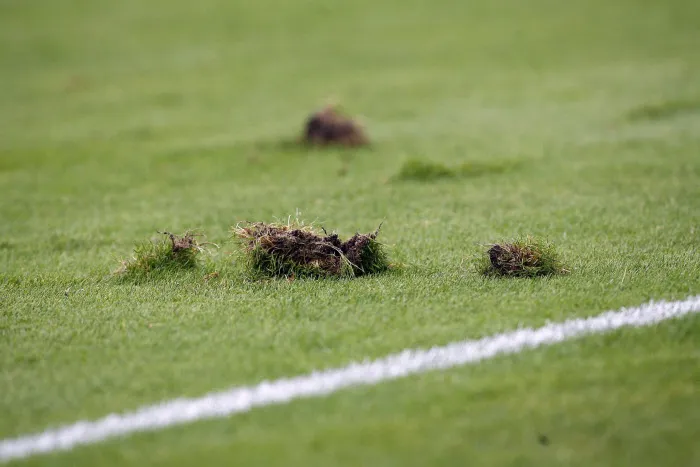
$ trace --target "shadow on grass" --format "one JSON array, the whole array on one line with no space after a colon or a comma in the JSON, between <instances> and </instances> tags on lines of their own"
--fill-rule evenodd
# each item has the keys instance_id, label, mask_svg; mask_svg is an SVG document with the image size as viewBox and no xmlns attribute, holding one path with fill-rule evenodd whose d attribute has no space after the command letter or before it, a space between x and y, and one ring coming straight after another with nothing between
<instances>
[{"instance_id":1,"label":"shadow on grass","mask_svg":"<svg viewBox=\"0 0 700 467\"><path fill-rule=\"evenodd\" d=\"M646 104L630 110L627 114L627 119L631 121L653 121L683 115L700 112L700 99L677 99L658 103L650 104Z\"/></svg>"},{"instance_id":2,"label":"shadow on grass","mask_svg":"<svg viewBox=\"0 0 700 467\"><path fill-rule=\"evenodd\" d=\"M298 138L286 138L288 139L270 140L262 140L241 142L234 145L237 149L244 149L265 152L270 152L296 154L321 153L340 153L349 154L371 150L372 146L370 144L359 146L326 145L326 146L310 144Z\"/></svg>"},{"instance_id":3,"label":"shadow on grass","mask_svg":"<svg viewBox=\"0 0 700 467\"><path fill-rule=\"evenodd\" d=\"M512 170L517 167L518 163L513 161L477 162L468 162L453 166L448 166L440 163L427 161L416 159L412 159L405 162L399 171L393 178L394 181L410 181L427 182L447 179L468 178L503 173Z\"/></svg>"}]
</instances>

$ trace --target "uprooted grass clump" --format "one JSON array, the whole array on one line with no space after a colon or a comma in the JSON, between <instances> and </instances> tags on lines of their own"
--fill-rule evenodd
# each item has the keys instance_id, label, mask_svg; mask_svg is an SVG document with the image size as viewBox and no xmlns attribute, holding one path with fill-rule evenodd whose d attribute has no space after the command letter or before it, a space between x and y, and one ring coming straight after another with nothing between
<instances>
[{"instance_id":1,"label":"uprooted grass clump","mask_svg":"<svg viewBox=\"0 0 700 467\"><path fill-rule=\"evenodd\" d=\"M199 263L199 255L209 243L197 241L197 237L202 236L188 230L181 236L168 232L157 232L166 236L161 239L154 241L148 241L140 243L135 246L132 258L121 261L121 267L115 272L119 275L127 277L132 276L145 276L158 271L171 271L191 269L196 268Z\"/></svg>"},{"instance_id":2,"label":"uprooted grass clump","mask_svg":"<svg viewBox=\"0 0 700 467\"><path fill-rule=\"evenodd\" d=\"M395 175L394 179L401 181L432 181L442 179L450 179L462 177L473 177L490 174L495 174L504 172L510 169L513 164L509 162L466 162L456 166L449 166L436 162L426 161L418 159L410 159L404 163L399 172Z\"/></svg>"},{"instance_id":3,"label":"uprooted grass clump","mask_svg":"<svg viewBox=\"0 0 700 467\"><path fill-rule=\"evenodd\" d=\"M362 126L354 120L342 114L333 106L328 106L320 111L313 113L306 121L304 130L303 139L306 144L317 146L329 146L333 145L337 146L354 147L367 145L369 141Z\"/></svg>"},{"instance_id":4,"label":"uprooted grass clump","mask_svg":"<svg viewBox=\"0 0 700 467\"><path fill-rule=\"evenodd\" d=\"M481 258L478 267L482 274L490 276L521 277L533 277L568 273L559 259L559 255L554 245L546 241L527 236L513 241L494 244L490 245Z\"/></svg>"},{"instance_id":5,"label":"uprooted grass clump","mask_svg":"<svg viewBox=\"0 0 700 467\"><path fill-rule=\"evenodd\" d=\"M241 242L246 264L254 276L279 277L353 277L382 272L389 268L388 258L383 245L376 240L380 229L368 234L356 234L344 242L334 233L329 234L323 229L322 235L313 225L306 225L302 222L289 222L285 224L269 224L258 222L237 225L233 230L234 237Z\"/></svg>"}]
</instances>

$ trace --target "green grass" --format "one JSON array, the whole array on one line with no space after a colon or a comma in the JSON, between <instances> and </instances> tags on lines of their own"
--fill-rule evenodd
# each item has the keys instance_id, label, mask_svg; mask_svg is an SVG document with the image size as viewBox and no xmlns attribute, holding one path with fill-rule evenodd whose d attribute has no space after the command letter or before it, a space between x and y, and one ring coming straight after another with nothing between
<instances>
[{"instance_id":1,"label":"green grass","mask_svg":"<svg viewBox=\"0 0 700 467\"><path fill-rule=\"evenodd\" d=\"M634 109L629 112L628 117L631 121L638 120L655 120L680 116L684 114L700 113L700 99L693 100L681 99L654 104L647 104Z\"/></svg>"},{"instance_id":2,"label":"green grass","mask_svg":"<svg viewBox=\"0 0 700 467\"><path fill-rule=\"evenodd\" d=\"M652 298L682 298L700 292L700 115L694 104L700 97L700 5L690 0L477 1L355 2L234 1L32 1L0 4L0 194L0 438L5 438L166 399L312 371L415 346L426 346L638 304ZM700 322L694 317L648 329L624 331L462 368L252 412L225 420L200 423L16 463L31 465L190 465L194 463L264 465L698 465ZM342 238L382 226L381 239L401 269L349 280L249 280L227 234L237 222L282 220L298 211L320 225L338 227ZM112 275L119 259L131 256L134 244L162 231L202 230L216 244L204 266L129 282ZM485 243L531 234L552 240L572 273L548 278L508 280L481 277L470 265ZM372 147L355 150L308 150L282 142L298 137L307 114L332 96L365 121ZM518 164L504 172L393 183L407 159L448 166ZM552 440L546 448L535 442L542 432Z\"/></svg>"}]
</instances>

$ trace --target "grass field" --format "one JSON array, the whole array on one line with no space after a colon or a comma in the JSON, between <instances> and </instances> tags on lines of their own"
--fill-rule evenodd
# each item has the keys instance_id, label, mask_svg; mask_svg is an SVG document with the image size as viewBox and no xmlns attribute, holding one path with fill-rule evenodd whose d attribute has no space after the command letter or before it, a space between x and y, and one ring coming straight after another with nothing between
<instances>
[{"instance_id":1,"label":"grass field","mask_svg":"<svg viewBox=\"0 0 700 467\"><path fill-rule=\"evenodd\" d=\"M412 347L425 347L661 299L681 299L700 291L700 3L690 0L473 1L445 0L323 2L319 0L199 1L3 0L0 11L0 440L169 399L327 368ZM464 367L304 401L20 461L16 465L461 465L692 466L700 463L700 319L697 315L647 329L627 330ZM271 221L298 213L344 235L372 231L383 221L381 237L398 267L388 273L349 280L250 280L231 258L230 228L240 220ZM157 237L156 230L182 231L196 227L221 246L202 269L136 281L119 280L111 274L137 242ZM556 242L571 274L551 278L501 279L481 277L472 266L483 244L530 233ZM331 97L363 118L374 146L355 150L309 150L278 144L298 135L305 117ZM452 167L476 163L482 170L437 178L397 178L406 162L415 160ZM214 269L220 277L204 279Z\"/></svg>"}]
</instances>

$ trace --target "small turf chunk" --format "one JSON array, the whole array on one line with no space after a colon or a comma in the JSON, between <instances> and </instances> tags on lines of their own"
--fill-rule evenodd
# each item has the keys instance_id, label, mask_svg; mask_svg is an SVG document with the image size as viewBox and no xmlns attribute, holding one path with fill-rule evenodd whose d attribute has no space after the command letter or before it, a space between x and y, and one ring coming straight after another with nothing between
<instances>
[{"instance_id":1,"label":"small turf chunk","mask_svg":"<svg viewBox=\"0 0 700 467\"><path fill-rule=\"evenodd\" d=\"M554 245L548 242L531 237L526 237L509 242L505 242L490 245L479 265L480 271L485 275L494 275L510 277L532 277L569 273L561 264L558 253Z\"/></svg>"},{"instance_id":2,"label":"small turf chunk","mask_svg":"<svg viewBox=\"0 0 700 467\"><path fill-rule=\"evenodd\" d=\"M135 246L133 257L122 261L120 267L115 273L124 276L146 276L155 271L170 271L195 268L198 264L198 256L208 243L201 243L196 240L197 234L187 231L181 236L168 232L157 232L167 236L168 240L164 239L152 242L143 242Z\"/></svg>"},{"instance_id":3,"label":"small turf chunk","mask_svg":"<svg viewBox=\"0 0 700 467\"><path fill-rule=\"evenodd\" d=\"M258 222L237 225L233 230L234 236L242 242L242 250L250 270L257 275L273 277L353 277L385 271L389 268L387 256L382 245L376 240L379 230L369 234L356 234L345 242L341 241L337 234L320 233L312 226L298 222L285 224L269 224Z\"/></svg>"},{"instance_id":4,"label":"small turf chunk","mask_svg":"<svg viewBox=\"0 0 700 467\"><path fill-rule=\"evenodd\" d=\"M311 115L306 121L303 138L306 143L315 146L323 146L334 145L350 147L363 146L368 144L368 139L363 129L360 124L352 119L341 114L332 106L328 106L321 110Z\"/></svg>"}]
</instances>

